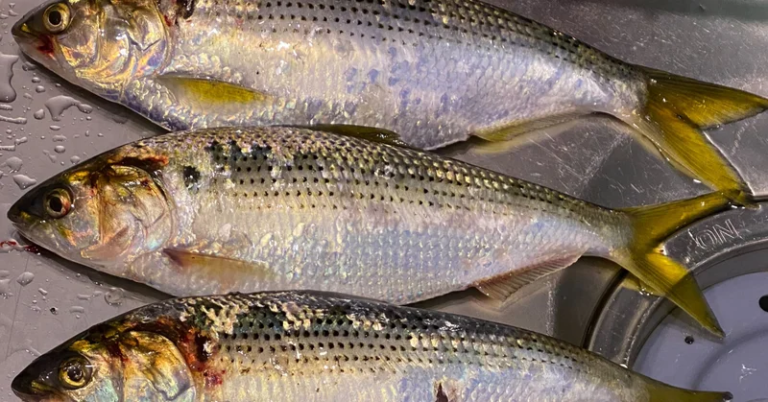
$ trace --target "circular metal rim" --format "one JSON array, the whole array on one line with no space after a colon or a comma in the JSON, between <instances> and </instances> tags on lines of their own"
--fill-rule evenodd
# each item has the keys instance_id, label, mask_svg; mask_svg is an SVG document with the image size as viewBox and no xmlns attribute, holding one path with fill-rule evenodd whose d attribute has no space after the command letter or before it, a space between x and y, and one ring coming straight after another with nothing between
<instances>
[{"instance_id":1,"label":"circular metal rim","mask_svg":"<svg viewBox=\"0 0 768 402\"><path fill-rule=\"evenodd\" d=\"M678 232L665 243L664 248L667 254L689 267L703 289L737 276L766 270L758 264L738 264L734 269L733 264L720 264L724 261L747 257L760 249L768 249L768 202L759 204L756 208L734 209L706 218ZM586 338L586 347L612 361L625 367L632 367L645 342L661 321L675 308L673 304L663 298L638 292L628 280L629 276L624 274L606 294ZM688 320L692 332L702 336L712 336L699 327L693 320Z\"/></svg>"}]
</instances>

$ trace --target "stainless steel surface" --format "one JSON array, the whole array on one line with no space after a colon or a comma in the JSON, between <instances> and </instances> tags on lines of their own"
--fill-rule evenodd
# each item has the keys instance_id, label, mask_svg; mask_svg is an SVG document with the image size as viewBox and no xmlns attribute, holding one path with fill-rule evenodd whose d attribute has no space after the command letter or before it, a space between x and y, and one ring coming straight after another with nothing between
<instances>
[{"instance_id":1,"label":"stainless steel surface","mask_svg":"<svg viewBox=\"0 0 768 402\"><path fill-rule=\"evenodd\" d=\"M761 401L768 393L768 386L764 374L768 367L768 361L762 351L768 343L768 304L768 296L768 272L760 272L731 279L707 289L706 296L728 335L724 342L692 335L689 327L679 320L677 312L667 316L648 339L633 367L646 374L677 386L709 390L726 389L733 394L735 401Z\"/></svg>"},{"instance_id":2,"label":"stainless steel surface","mask_svg":"<svg viewBox=\"0 0 768 402\"><path fill-rule=\"evenodd\" d=\"M507 0L494 3L569 33L624 60L768 95L765 67L768 50L768 2L721 0L688 1L645 0ZM442 151L458 158L548 186L611 207L653 203L703 193L705 188L676 173L628 137L628 130L606 118L591 118L531 137L531 143L507 154L483 154L461 144ZM0 257L0 370L0 401L16 400L9 390L11 378L37 355L96 322L163 296L144 287L110 278L43 253L39 255L3 245ZM0 147L15 145L14 151L2 147L0 158L0 240L19 239L4 215L8 207L23 193L14 179L19 173L41 181L69 165L72 156L83 158L160 130L119 107L113 106L62 83L41 69L26 71L23 59L12 65L16 101L0 105L0 116L27 119L24 125L0 118L0 130L11 130L0 137ZM587 329L595 317L606 320L596 309L615 278L618 268L604 261L585 259L560 274L522 290L517 302L501 313L481 300L476 292L465 292L430 301L424 305L509 323L580 343L586 342ZM757 192L768 196L768 175L764 174L768 149L768 113L709 133ZM16 3L0 3L1 53L14 56L19 53L8 31L18 16L40 3L36 0L23 0ZM58 95L67 95L94 107L89 115L73 107L66 110L59 121L53 121L44 103ZM734 259L744 238L725 239L700 256L692 252L693 263L712 264L718 258L704 258L710 254ZM729 215L755 216L748 226L734 226L739 233L760 233L762 210L728 211ZM724 263L745 271L762 269L760 254L748 254ZM0 57L0 97L9 67L8 58ZM592 333L609 335L628 322L622 318L611 328L603 326ZM669 246L688 250L696 244L685 243L686 230ZM726 268L709 270L714 277L701 276L708 284L717 282L714 272L732 273ZM597 350L621 361L623 355L606 347ZM107 303L120 298L120 291L110 291L111 286L125 288L121 303ZM33 116L41 109L46 109L46 116L39 120ZM762 246L758 240L739 250ZM21 159L22 167L15 173L18 162L13 157ZM637 303L627 307L638 310ZM591 345L601 344L592 338Z\"/></svg>"}]
</instances>

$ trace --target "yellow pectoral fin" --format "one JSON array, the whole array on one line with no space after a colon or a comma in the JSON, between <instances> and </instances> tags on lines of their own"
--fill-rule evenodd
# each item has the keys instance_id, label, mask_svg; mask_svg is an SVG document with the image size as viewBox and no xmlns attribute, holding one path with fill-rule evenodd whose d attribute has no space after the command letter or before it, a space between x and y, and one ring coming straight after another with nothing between
<instances>
[{"instance_id":1,"label":"yellow pectoral fin","mask_svg":"<svg viewBox=\"0 0 768 402\"><path fill-rule=\"evenodd\" d=\"M255 278L261 280L267 280L274 277L275 274L266 263L260 262L247 261L231 258L201 253L175 248L167 248L162 251L173 263L176 267L185 272L193 273L198 276L212 280L220 281L224 278L235 279L245 277Z\"/></svg>"},{"instance_id":2,"label":"yellow pectoral fin","mask_svg":"<svg viewBox=\"0 0 768 402\"><path fill-rule=\"evenodd\" d=\"M191 77L170 75L158 77L158 81L164 85L176 96L177 100L201 107L207 107L230 104L247 104L266 101L269 97L268 95L252 89L221 81Z\"/></svg>"}]
</instances>

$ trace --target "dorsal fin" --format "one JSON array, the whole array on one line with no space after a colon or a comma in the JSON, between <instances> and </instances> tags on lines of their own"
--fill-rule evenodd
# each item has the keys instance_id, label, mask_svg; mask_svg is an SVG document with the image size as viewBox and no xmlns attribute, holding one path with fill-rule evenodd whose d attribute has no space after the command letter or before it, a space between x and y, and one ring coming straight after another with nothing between
<instances>
[{"instance_id":1,"label":"dorsal fin","mask_svg":"<svg viewBox=\"0 0 768 402\"><path fill-rule=\"evenodd\" d=\"M352 137L403 148L414 149L400 139L400 135L394 132L384 129L372 127L349 125L317 124L319 125L285 125L282 127L291 127L328 132L344 136Z\"/></svg>"}]
</instances>

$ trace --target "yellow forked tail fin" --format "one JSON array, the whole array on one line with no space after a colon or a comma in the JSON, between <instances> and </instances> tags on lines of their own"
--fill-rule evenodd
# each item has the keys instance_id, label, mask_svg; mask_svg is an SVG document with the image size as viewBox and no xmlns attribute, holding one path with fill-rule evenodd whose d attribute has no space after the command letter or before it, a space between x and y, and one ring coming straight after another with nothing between
<instances>
[{"instance_id":1,"label":"yellow forked tail fin","mask_svg":"<svg viewBox=\"0 0 768 402\"><path fill-rule=\"evenodd\" d=\"M739 90L718 85L706 83L656 70L640 67L648 79L648 96L645 109L643 114L626 119L629 124L637 128L656 149L679 169L717 190L735 189L744 190L746 186L739 175L719 151L709 142L702 129L736 121L758 114L768 108L768 99Z\"/></svg>"},{"instance_id":2,"label":"yellow forked tail fin","mask_svg":"<svg viewBox=\"0 0 768 402\"><path fill-rule=\"evenodd\" d=\"M704 297L702 292L695 279L684 266L666 255L662 247L662 242L677 230L696 220L729 207L732 200L743 198L738 192L732 190L713 193L691 199L676 201L659 205L622 209L630 217L633 230L633 236L628 249L617 259L620 264L657 293L665 296L703 325L707 329L721 338L724 334Z\"/></svg>"},{"instance_id":3,"label":"yellow forked tail fin","mask_svg":"<svg viewBox=\"0 0 768 402\"><path fill-rule=\"evenodd\" d=\"M646 385L649 395L649 402L669 402L673 401L678 402L728 402L733 399L733 395L729 392L694 391L675 387L662 383L646 377Z\"/></svg>"}]
</instances>

